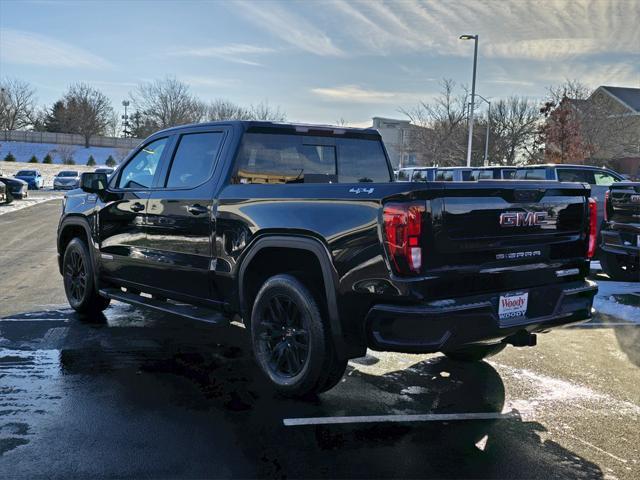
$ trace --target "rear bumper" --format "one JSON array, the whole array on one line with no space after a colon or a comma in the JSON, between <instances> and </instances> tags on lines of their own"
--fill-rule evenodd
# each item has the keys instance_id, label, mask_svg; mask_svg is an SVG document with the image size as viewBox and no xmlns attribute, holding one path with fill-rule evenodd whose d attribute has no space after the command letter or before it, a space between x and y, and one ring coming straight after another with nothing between
<instances>
[{"instance_id":1,"label":"rear bumper","mask_svg":"<svg viewBox=\"0 0 640 480\"><path fill-rule=\"evenodd\" d=\"M600 248L606 252L618 255L628 255L634 257L640 256L640 246L638 243L638 238L640 235L640 231L614 230L601 230L601 239L602 237Z\"/></svg>"},{"instance_id":2,"label":"rear bumper","mask_svg":"<svg viewBox=\"0 0 640 480\"><path fill-rule=\"evenodd\" d=\"M582 281L525 289L529 294L529 302L526 316L500 320L498 316L498 297L506 292L454 299L418 306L376 305L371 308L366 317L366 330L369 349L413 353L428 353L452 350L468 344L499 341L520 331L537 332L560 326L590 319L593 299L597 291L596 283L588 281Z\"/></svg>"}]
</instances>

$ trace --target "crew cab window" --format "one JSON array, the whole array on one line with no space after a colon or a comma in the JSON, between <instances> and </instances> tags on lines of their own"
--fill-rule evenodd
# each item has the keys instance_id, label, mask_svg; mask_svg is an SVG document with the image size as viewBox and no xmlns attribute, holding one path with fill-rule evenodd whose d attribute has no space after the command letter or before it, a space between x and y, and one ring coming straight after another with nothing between
<instances>
[{"instance_id":1,"label":"crew cab window","mask_svg":"<svg viewBox=\"0 0 640 480\"><path fill-rule=\"evenodd\" d=\"M236 162L237 168L233 181L237 183L302 183L343 182L389 182L391 178L380 142L372 140L275 134L247 133L243 138Z\"/></svg>"},{"instance_id":2,"label":"crew cab window","mask_svg":"<svg viewBox=\"0 0 640 480\"><path fill-rule=\"evenodd\" d=\"M412 182L427 182L428 180L428 171L424 170L415 170L412 177Z\"/></svg>"},{"instance_id":3,"label":"crew cab window","mask_svg":"<svg viewBox=\"0 0 640 480\"><path fill-rule=\"evenodd\" d=\"M574 182L583 183L594 184L594 180L593 171L586 169L564 169L560 168L557 171L558 180L562 182Z\"/></svg>"},{"instance_id":4,"label":"crew cab window","mask_svg":"<svg viewBox=\"0 0 640 480\"><path fill-rule=\"evenodd\" d=\"M410 170L403 169L398 171L397 178L398 181L407 182L410 180L411 174L411 170Z\"/></svg>"},{"instance_id":5,"label":"crew cab window","mask_svg":"<svg viewBox=\"0 0 640 480\"><path fill-rule=\"evenodd\" d=\"M620 181L612 175L608 173L604 172L594 172L595 181L595 185L604 186L609 186L616 182Z\"/></svg>"},{"instance_id":6,"label":"crew cab window","mask_svg":"<svg viewBox=\"0 0 640 480\"><path fill-rule=\"evenodd\" d=\"M171 188L189 188L194 187L202 183L209 178L213 171L216 159L221 146L224 135L222 132L206 132L182 135L172 161L168 177L166 181L166 187Z\"/></svg>"},{"instance_id":7,"label":"crew cab window","mask_svg":"<svg viewBox=\"0 0 640 480\"><path fill-rule=\"evenodd\" d=\"M167 142L167 138L163 138L155 141L145 146L122 168L116 188L149 188L152 184L160 158Z\"/></svg>"},{"instance_id":8,"label":"crew cab window","mask_svg":"<svg viewBox=\"0 0 640 480\"><path fill-rule=\"evenodd\" d=\"M546 170L543 168L536 168L532 169L518 169L515 174L514 179L523 180L546 180Z\"/></svg>"},{"instance_id":9,"label":"crew cab window","mask_svg":"<svg viewBox=\"0 0 640 480\"><path fill-rule=\"evenodd\" d=\"M454 179L454 175L452 171L438 171L436 177L436 181L453 181Z\"/></svg>"}]
</instances>

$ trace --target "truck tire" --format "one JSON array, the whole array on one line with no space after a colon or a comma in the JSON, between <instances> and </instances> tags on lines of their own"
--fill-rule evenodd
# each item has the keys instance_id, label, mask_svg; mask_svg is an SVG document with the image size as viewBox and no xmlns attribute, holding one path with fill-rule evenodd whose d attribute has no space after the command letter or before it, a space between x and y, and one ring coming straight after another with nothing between
<instances>
[{"instance_id":1,"label":"truck tire","mask_svg":"<svg viewBox=\"0 0 640 480\"><path fill-rule=\"evenodd\" d=\"M6 195L5 204L10 204L13 202L14 198L10 192L8 191L7 190Z\"/></svg>"},{"instance_id":2,"label":"truck tire","mask_svg":"<svg viewBox=\"0 0 640 480\"><path fill-rule=\"evenodd\" d=\"M462 348L454 351L444 352L447 357L455 361L468 362L476 362L500 353L507 345L503 343L498 344L484 345L474 345Z\"/></svg>"},{"instance_id":3,"label":"truck tire","mask_svg":"<svg viewBox=\"0 0 640 480\"><path fill-rule=\"evenodd\" d=\"M259 367L279 393L287 396L302 397L316 394L327 390L335 385L343 375L346 367L346 360L338 358L331 342L330 331L320 312L316 299L300 280L291 275L281 274L269 278L261 287L255 299L251 316L251 332L254 354Z\"/></svg>"},{"instance_id":4,"label":"truck tire","mask_svg":"<svg viewBox=\"0 0 640 480\"><path fill-rule=\"evenodd\" d=\"M82 239L76 237L70 241L65 250L63 260L63 275L65 292L70 306L79 313L85 315L94 315L100 313L108 307L110 300L99 295L94 282L93 267L87 245Z\"/></svg>"},{"instance_id":5,"label":"truck tire","mask_svg":"<svg viewBox=\"0 0 640 480\"><path fill-rule=\"evenodd\" d=\"M618 281L630 282L635 281L640 281L640 268L639 261L630 256L625 258L620 256L603 251L600 258L601 267L606 274L612 279Z\"/></svg>"}]
</instances>

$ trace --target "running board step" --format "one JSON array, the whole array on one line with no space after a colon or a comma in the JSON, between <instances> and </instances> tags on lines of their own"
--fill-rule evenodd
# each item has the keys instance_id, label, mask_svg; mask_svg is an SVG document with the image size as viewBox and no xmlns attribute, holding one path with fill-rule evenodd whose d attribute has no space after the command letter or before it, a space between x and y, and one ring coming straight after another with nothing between
<instances>
[{"instance_id":1,"label":"running board step","mask_svg":"<svg viewBox=\"0 0 640 480\"><path fill-rule=\"evenodd\" d=\"M159 311L176 315L185 318L209 323L219 325L229 325L229 319L222 314L214 310L187 304L177 304L145 297L137 294L125 292L116 288L99 289L99 294L105 297L122 302Z\"/></svg>"}]
</instances>

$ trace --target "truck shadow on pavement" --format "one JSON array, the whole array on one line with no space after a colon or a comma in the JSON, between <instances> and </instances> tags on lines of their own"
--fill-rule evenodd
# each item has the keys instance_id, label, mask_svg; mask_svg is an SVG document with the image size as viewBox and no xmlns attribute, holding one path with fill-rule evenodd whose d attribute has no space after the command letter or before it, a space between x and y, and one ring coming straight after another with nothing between
<instances>
[{"instance_id":1,"label":"truck shadow on pavement","mask_svg":"<svg viewBox=\"0 0 640 480\"><path fill-rule=\"evenodd\" d=\"M13 316L11 322L0 322L0 369L3 357L12 358L11 368L0 375L5 381L0 396L7 397L20 390L19 400L4 402L11 413L0 415L0 432L4 433L13 424L22 424L29 435L0 435L7 448L0 450L0 462L6 462L9 477L47 472L52 476L108 476L318 478L443 478L502 478L506 477L551 478L603 478L601 468L550 440L543 440L545 428L541 423L522 420L518 414L493 420L461 420L446 422L355 424L285 427L282 419L354 415L501 412L505 403L505 386L497 371L485 362L465 366L440 356L425 357L401 356L404 368L382 362L352 362L342 382L330 392L305 401L280 398L261 377L249 351L248 336L242 328L220 328L118 306L87 324L68 311L40 312ZM43 390L56 393L55 408L41 398ZM58 368L43 368L41 352L50 352L44 356ZM53 465L46 461L52 455L57 459Z\"/></svg>"}]
</instances>

